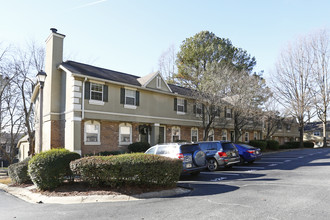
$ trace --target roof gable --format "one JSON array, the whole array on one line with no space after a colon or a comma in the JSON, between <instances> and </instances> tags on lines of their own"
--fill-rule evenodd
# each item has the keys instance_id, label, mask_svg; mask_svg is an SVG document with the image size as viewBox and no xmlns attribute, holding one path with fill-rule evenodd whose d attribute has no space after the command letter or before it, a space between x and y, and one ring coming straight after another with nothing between
<instances>
[{"instance_id":1,"label":"roof gable","mask_svg":"<svg viewBox=\"0 0 330 220\"><path fill-rule=\"evenodd\" d=\"M155 72L140 78L138 80L142 86L142 87L154 89L161 90L167 92L172 92L171 88L168 85L162 76L159 72ZM157 82L159 76L160 78L160 88L157 87Z\"/></svg>"}]
</instances>

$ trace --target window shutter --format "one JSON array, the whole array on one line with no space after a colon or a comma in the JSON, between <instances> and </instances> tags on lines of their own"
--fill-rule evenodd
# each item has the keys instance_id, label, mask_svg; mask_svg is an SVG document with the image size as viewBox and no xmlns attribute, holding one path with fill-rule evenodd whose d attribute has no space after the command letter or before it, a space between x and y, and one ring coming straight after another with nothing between
<instances>
[{"instance_id":1,"label":"window shutter","mask_svg":"<svg viewBox=\"0 0 330 220\"><path fill-rule=\"evenodd\" d=\"M140 97L140 92L138 91L136 91L136 106L139 106L139 103L140 99L139 101Z\"/></svg>"},{"instance_id":2,"label":"window shutter","mask_svg":"<svg viewBox=\"0 0 330 220\"><path fill-rule=\"evenodd\" d=\"M121 88L120 97L120 104L125 104L125 88Z\"/></svg>"},{"instance_id":3,"label":"window shutter","mask_svg":"<svg viewBox=\"0 0 330 220\"><path fill-rule=\"evenodd\" d=\"M177 111L177 98L174 98L174 111Z\"/></svg>"},{"instance_id":4,"label":"window shutter","mask_svg":"<svg viewBox=\"0 0 330 220\"><path fill-rule=\"evenodd\" d=\"M193 106L193 112L195 115L197 111L197 107L195 103Z\"/></svg>"},{"instance_id":5,"label":"window shutter","mask_svg":"<svg viewBox=\"0 0 330 220\"><path fill-rule=\"evenodd\" d=\"M103 100L104 102L108 102L108 86L107 85L103 85Z\"/></svg>"},{"instance_id":6,"label":"window shutter","mask_svg":"<svg viewBox=\"0 0 330 220\"><path fill-rule=\"evenodd\" d=\"M184 112L187 112L187 100L184 100Z\"/></svg>"},{"instance_id":7,"label":"window shutter","mask_svg":"<svg viewBox=\"0 0 330 220\"><path fill-rule=\"evenodd\" d=\"M90 82L87 82L86 80L85 85L85 99L90 99Z\"/></svg>"}]
</instances>

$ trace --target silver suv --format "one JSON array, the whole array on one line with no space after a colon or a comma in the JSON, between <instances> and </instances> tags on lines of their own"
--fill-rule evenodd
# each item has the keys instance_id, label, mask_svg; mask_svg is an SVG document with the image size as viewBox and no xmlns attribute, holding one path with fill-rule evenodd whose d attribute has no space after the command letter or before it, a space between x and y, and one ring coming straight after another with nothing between
<instances>
[{"instance_id":1,"label":"silver suv","mask_svg":"<svg viewBox=\"0 0 330 220\"><path fill-rule=\"evenodd\" d=\"M205 153L201 150L198 144L176 143L167 143L165 144L159 144L152 147L148 149L145 153L148 154L155 154L172 158L182 159L183 165L182 173L189 173L195 175L199 175L200 171L205 170L207 166Z\"/></svg>"},{"instance_id":2,"label":"silver suv","mask_svg":"<svg viewBox=\"0 0 330 220\"><path fill-rule=\"evenodd\" d=\"M239 164L240 162L240 157L237 149L233 143L232 142L224 141L207 141L205 142L199 142L197 143L200 147L202 151L206 154L206 157L208 164L207 166L208 170L213 171L217 170L220 166L223 166L228 168L235 164Z\"/></svg>"}]
</instances>

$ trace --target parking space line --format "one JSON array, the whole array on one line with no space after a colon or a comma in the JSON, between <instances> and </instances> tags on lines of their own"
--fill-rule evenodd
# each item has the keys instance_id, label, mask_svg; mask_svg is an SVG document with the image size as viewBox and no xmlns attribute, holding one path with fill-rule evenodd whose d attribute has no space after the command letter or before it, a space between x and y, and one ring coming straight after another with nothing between
<instances>
[{"instance_id":1,"label":"parking space line","mask_svg":"<svg viewBox=\"0 0 330 220\"><path fill-rule=\"evenodd\" d=\"M267 165L272 167L274 166L277 166L279 164L269 164L271 165Z\"/></svg>"},{"instance_id":2,"label":"parking space line","mask_svg":"<svg viewBox=\"0 0 330 220\"><path fill-rule=\"evenodd\" d=\"M263 164L267 163L265 164L272 163L278 163L281 164L285 162L276 162L278 161L274 162L275 161L271 162L262 161L253 162L256 164Z\"/></svg>"},{"instance_id":3,"label":"parking space line","mask_svg":"<svg viewBox=\"0 0 330 220\"><path fill-rule=\"evenodd\" d=\"M248 169L265 169L265 167L257 167L243 166L235 166L232 168L239 169L237 168Z\"/></svg>"}]
</instances>

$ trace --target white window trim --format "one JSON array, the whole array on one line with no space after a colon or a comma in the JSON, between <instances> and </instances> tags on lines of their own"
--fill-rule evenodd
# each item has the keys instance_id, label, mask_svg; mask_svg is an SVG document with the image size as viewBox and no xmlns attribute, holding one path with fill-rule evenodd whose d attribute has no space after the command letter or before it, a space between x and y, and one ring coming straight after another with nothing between
<instances>
[{"instance_id":1,"label":"white window trim","mask_svg":"<svg viewBox=\"0 0 330 220\"><path fill-rule=\"evenodd\" d=\"M90 82L90 100L98 102L102 102L104 101L100 101L103 100L104 96L103 98L103 91L104 87L103 89L103 84L100 83ZM92 92L99 93L101 93L102 96L101 100L99 100L92 99ZM97 91L92 91L92 84L96 84L101 85L102 91L101 92ZM104 103L103 104L104 106Z\"/></svg>"},{"instance_id":2,"label":"white window trim","mask_svg":"<svg viewBox=\"0 0 330 220\"><path fill-rule=\"evenodd\" d=\"M232 109L231 108L227 108L225 114L225 118L229 120L232 119ZM227 117L227 113L231 116L229 117ZM230 110L229 114L228 111L228 110Z\"/></svg>"},{"instance_id":3,"label":"white window trim","mask_svg":"<svg viewBox=\"0 0 330 220\"><path fill-rule=\"evenodd\" d=\"M249 142L249 132L245 132L244 136L244 140L245 142Z\"/></svg>"},{"instance_id":4,"label":"white window trim","mask_svg":"<svg viewBox=\"0 0 330 220\"><path fill-rule=\"evenodd\" d=\"M89 121L84 122L84 145L101 145L100 138L101 128L101 124L97 121L93 121L93 122L89 120ZM86 126L87 124L92 125L96 124L99 125L98 141L96 142L87 142Z\"/></svg>"},{"instance_id":5,"label":"white window trim","mask_svg":"<svg viewBox=\"0 0 330 220\"><path fill-rule=\"evenodd\" d=\"M198 128L191 128L191 142L193 142L193 136L192 133L193 135L193 131L197 131L197 143L198 141Z\"/></svg>"},{"instance_id":6,"label":"white window trim","mask_svg":"<svg viewBox=\"0 0 330 220\"><path fill-rule=\"evenodd\" d=\"M119 145L128 145L132 143L132 125L128 123L121 123L119 126ZM130 129L130 141L128 142L121 142L121 130L120 128L122 127L129 127Z\"/></svg>"},{"instance_id":7,"label":"white window trim","mask_svg":"<svg viewBox=\"0 0 330 220\"><path fill-rule=\"evenodd\" d=\"M125 97L124 108L135 109L137 108L136 103L136 88L135 90L133 89L125 88ZM134 103L133 105L129 104L126 103L126 97L134 98ZM135 91L134 92L134 96L128 96L127 90Z\"/></svg>"},{"instance_id":8,"label":"white window trim","mask_svg":"<svg viewBox=\"0 0 330 220\"><path fill-rule=\"evenodd\" d=\"M184 103L185 99L179 98L177 98L177 114L180 115L185 115L186 113L184 110L185 106ZM179 111L179 100L182 100L183 101L183 105L180 104L180 106L183 106L183 111Z\"/></svg>"},{"instance_id":9,"label":"white window trim","mask_svg":"<svg viewBox=\"0 0 330 220\"><path fill-rule=\"evenodd\" d=\"M179 131L179 136L178 140L181 140L181 131L180 127L176 126L174 126L173 128L172 126L171 133L171 142L174 142L173 137L173 131L174 129L178 129Z\"/></svg>"},{"instance_id":10,"label":"white window trim","mask_svg":"<svg viewBox=\"0 0 330 220\"><path fill-rule=\"evenodd\" d=\"M208 141L210 136L211 138L212 136L212 141L216 140L214 138L214 129L210 129L208 135ZM210 135L211 134L213 135Z\"/></svg>"},{"instance_id":11,"label":"white window trim","mask_svg":"<svg viewBox=\"0 0 330 220\"><path fill-rule=\"evenodd\" d=\"M89 104L96 105L104 105L105 103L103 101L95 100L90 99L89 102Z\"/></svg>"}]
</instances>

